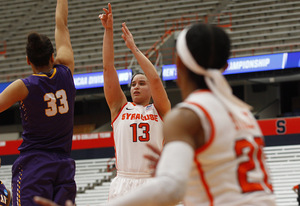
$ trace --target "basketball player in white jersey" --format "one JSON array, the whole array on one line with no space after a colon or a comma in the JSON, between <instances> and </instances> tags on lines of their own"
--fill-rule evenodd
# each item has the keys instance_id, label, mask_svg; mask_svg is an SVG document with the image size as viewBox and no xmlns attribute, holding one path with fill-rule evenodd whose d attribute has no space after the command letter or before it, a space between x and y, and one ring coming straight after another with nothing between
<instances>
[{"instance_id":1,"label":"basketball player in white jersey","mask_svg":"<svg viewBox=\"0 0 300 206\"><path fill-rule=\"evenodd\" d=\"M108 9L104 8L104 14L98 15L105 30L103 42L103 58L104 80L104 91L106 100L110 109L113 130L114 134L117 173L117 176L112 181L109 194L109 201L113 198L124 194L147 181L151 176L151 171L148 166L148 162L142 156L152 151L145 145L150 142L161 150L163 145L162 126L163 122L162 119L166 113L170 110L170 103L160 78L155 68L151 63L136 46L133 37L125 23L122 24L123 38L127 46L136 58L144 73L134 75L132 79L130 91L133 102L128 102L126 97L121 88L118 80L118 76L114 64L113 27L113 22L112 9L110 4L108 4ZM153 104L149 104L151 96L153 100Z\"/></svg>"},{"instance_id":2,"label":"basketball player in white jersey","mask_svg":"<svg viewBox=\"0 0 300 206\"><path fill-rule=\"evenodd\" d=\"M234 96L229 85L221 73L227 66L227 60L230 54L230 41L228 35L219 27L203 24L196 24L183 30L177 40L177 65L178 83L184 101L166 115L164 129L165 145L157 167L155 178L150 182L120 198L113 199L108 205L148 206L153 205L173 205L183 200L184 205L217 206L275 206L275 202L269 173L265 162L263 150L264 140L262 133L255 119L251 113L248 105Z\"/></svg>"}]
</instances>

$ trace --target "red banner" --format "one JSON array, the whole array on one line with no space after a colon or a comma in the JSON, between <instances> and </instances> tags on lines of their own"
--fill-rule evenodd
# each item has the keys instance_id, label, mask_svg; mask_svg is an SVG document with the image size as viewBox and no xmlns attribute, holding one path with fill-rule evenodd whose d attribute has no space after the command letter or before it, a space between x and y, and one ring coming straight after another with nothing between
<instances>
[{"instance_id":1,"label":"red banner","mask_svg":"<svg viewBox=\"0 0 300 206\"><path fill-rule=\"evenodd\" d=\"M277 135L297 134L300 134L300 118L298 117L294 117L296 118L283 118L264 120L259 120L258 122L264 135L264 136Z\"/></svg>"},{"instance_id":2,"label":"red banner","mask_svg":"<svg viewBox=\"0 0 300 206\"><path fill-rule=\"evenodd\" d=\"M111 132L105 132L101 133L94 133L86 134L74 135L73 137L72 150L87 149L95 148L112 147L114 146L113 133Z\"/></svg>"},{"instance_id":3,"label":"red banner","mask_svg":"<svg viewBox=\"0 0 300 206\"><path fill-rule=\"evenodd\" d=\"M114 145L113 135L112 132L103 132L101 133L96 133L84 134L74 135L73 138L72 146L72 150L89 149L96 148L113 147ZM18 148L21 144L23 140L15 140L13 141L0 141L0 156L3 155L14 155L19 154Z\"/></svg>"},{"instance_id":4,"label":"red banner","mask_svg":"<svg viewBox=\"0 0 300 206\"><path fill-rule=\"evenodd\" d=\"M0 141L0 155L12 155L19 154L18 147L21 145L22 141L23 140L15 140L13 141Z\"/></svg>"},{"instance_id":5,"label":"red banner","mask_svg":"<svg viewBox=\"0 0 300 206\"><path fill-rule=\"evenodd\" d=\"M259 120L258 122L264 135L266 136L277 135L300 134L300 117L293 118L281 118L275 119ZM113 133L111 132L104 132L100 133L96 133L84 134L74 135L73 137L72 150L88 149L97 148L112 147L114 146ZM12 155L19 154L18 148L22 142L22 140L17 140L13 141L0 141L0 155Z\"/></svg>"}]
</instances>

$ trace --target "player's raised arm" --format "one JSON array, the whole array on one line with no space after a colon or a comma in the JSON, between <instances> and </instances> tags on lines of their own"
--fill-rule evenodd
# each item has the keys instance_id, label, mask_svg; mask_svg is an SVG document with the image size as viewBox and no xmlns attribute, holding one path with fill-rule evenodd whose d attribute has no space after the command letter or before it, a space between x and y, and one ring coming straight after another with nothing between
<instances>
[{"instance_id":1,"label":"player's raised arm","mask_svg":"<svg viewBox=\"0 0 300 206\"><path fill-rule=\"evenodd\" d=\"M56 13L55 17L56 25L55 29L55 33L56 53L57 51L56 58L54 64L62 64L66 66L71 70L72 74L74 73L74 56L71 43L69 31L67 23L68 15L68 0L57 0Z\"/></svg>"},{"instance_id":2,"label":"player's raised arm","mask_svg":"<svg viewBox=\"0 0 300 206\"><path fill-rule=\"evenodd\" d=\"M150 84L151 92L153 101L156 108L160 114L162 116L163 116L170 110L171 106L170 102L161 80L155 68L148 58L138 49L134 41L133 35L131 33L125 23L123 23L122 26L122 33L123 31L122 37L125 41L126 45L131 51L134 55L146 76Z\"/></svg>"},{"instance_id":3,"label":"player's raised arm","mask_svg":"<svg viewBox=\"0 0 300 206\"><path fill-rule=\"evenodd\" d=\"M117 72L114 66L114 57L113 34L113 17L111 3L108 4L108 9L103 8L104 14L100 14L99 17L103 26L105 29L103 40L103 49L102 53L103 57L104 82L104 89L105 97L111 112L111 120L113 121L119 112L122 107L127 101L125 94L123 92L119 83Z\"/></svg>"}]
</instances>

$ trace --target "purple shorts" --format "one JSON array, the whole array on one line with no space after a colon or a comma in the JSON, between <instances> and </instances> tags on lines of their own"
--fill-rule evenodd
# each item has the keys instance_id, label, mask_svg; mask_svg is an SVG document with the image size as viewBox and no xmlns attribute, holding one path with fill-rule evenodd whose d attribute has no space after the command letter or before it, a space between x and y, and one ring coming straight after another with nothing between
<instances>
[{"instance_id":1,"label":"purple shorts","mask_svg":"<svg viewBox=\"0 0 300 206\"><path fill-rule=\"evenodd\" d=\"M75 173L75 161L69 157L63 154L58 154L54 152L34 151L29 151L20 154L19 158L14 163L12 169L12 198L13 206L24 205L38 205L33 202L33 196L41 196L52 200L60 205L65 205L65 200L71 200L75 203L76 189L76 184L74 179Z\"/></svg>"}]
</instances>

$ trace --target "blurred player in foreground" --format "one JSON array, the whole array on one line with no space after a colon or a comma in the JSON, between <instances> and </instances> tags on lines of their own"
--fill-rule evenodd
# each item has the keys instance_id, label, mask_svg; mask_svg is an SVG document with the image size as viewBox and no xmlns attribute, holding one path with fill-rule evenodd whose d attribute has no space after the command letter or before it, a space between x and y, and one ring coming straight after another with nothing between
<instances>
[{"instance_id":1,"label":"blurred player in foreground","mask_svg":"<svg viewBox=\"0 0 300 206\"><path fill-rule=\"evenodd\" d=\"M22 120L23 131L22 135L23 141L19 149L20 155L14 163L12 170L12 193L14 206L21 205L28 206L36 205L32 198L37 195L48 198L59 204L64 204L66 200L71 199L74 203L76 194L76 185L74 180L75 172L75 161L70 156L72 143L75 95L76 90L73 81L74 63L74 59L67 22L68 14L68 0L57 0L55 20L56 24L55 30L56 58L54 58L54 51L53 46L50 40L47 36L33 32L28 35L26 48L27 62L31 67L33 74L27 78L16 80L5 89L0 95L0 112L4 111L17 102L20 102L20 108Z\"/></svg>"}]
</instances>

